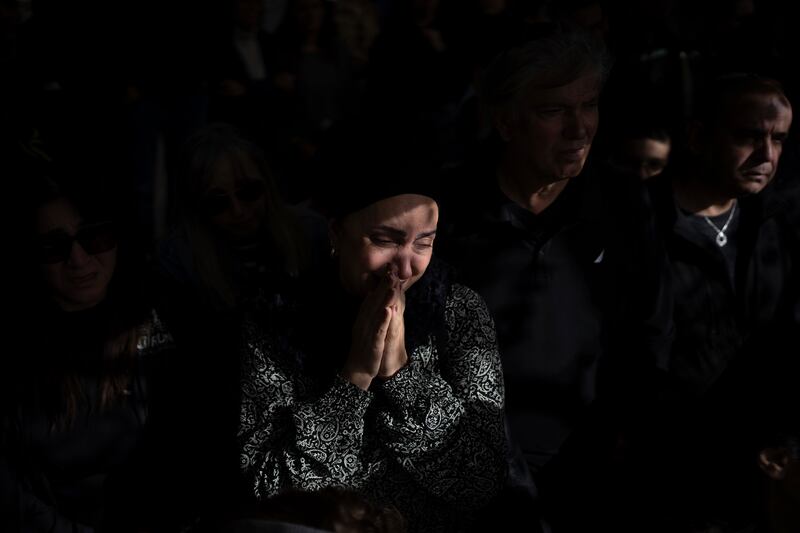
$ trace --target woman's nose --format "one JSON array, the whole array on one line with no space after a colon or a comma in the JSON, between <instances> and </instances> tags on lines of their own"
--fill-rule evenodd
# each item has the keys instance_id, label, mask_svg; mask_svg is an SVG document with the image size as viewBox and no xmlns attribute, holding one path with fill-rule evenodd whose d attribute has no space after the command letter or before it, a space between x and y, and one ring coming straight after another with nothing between
<instances>
[{"instance_id":1,"label":"woman's nose","mask_svg":"<svg viewBox=\"0 0 800 533\"><path fill-rule=\"evenodd\" d=\"M72 266L81 266L86 263L90 259L90 255L86 252L79 242L75 241L72 245L69 257L69 264Z\"/></svg>"},{"instance_id":2,"label":"woman's nose","mask_svg":"<svg viewBox=\"0 0 800 533\"><path fill-rule=\"evenodd\" d=\"M407 280L412 277L413 273L410 254L409 254L401 250L395 258L394 263L396 270L397 277L401 280Z\"/></svg>"},{"instance_id":3,"label":"woman's nose","mask_svg":"<svg viewBox=\"0 0 800 533\"><path fill-rule=\"evenodd\" d=\"M239 199L235 195L231 195L230 204L230 210L231 214L235 217L240 217L244 211L244 207Z\"/></svg>"}]
</instances>

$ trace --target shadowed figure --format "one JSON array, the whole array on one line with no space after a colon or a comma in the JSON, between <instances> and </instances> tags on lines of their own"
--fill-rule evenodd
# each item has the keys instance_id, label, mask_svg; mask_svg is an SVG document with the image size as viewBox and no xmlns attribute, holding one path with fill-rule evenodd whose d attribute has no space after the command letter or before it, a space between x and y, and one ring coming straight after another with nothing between
<instances>
[{"instance_id":1,"label":"shadowed figure","mask_svg":"<svg viewBox=\"0 0 800 533\"><path fill-rule=\"evenodd\" d=\"M172 338L153 309L141 275L142 269L112 202L104 197L99 186L74 187L56 184L50 177L21 175L24 180L20 226L24 259L16 276L19 299L9 299L16 310L10 322L25 351L3 361L2 436L0 443L0 514L3 531L87 532L102 529L116 530L136 520L138 508L129 476L140 454L153 405L158 402L164 370L170 362L174 348ZM50 169L63 183L73 177L64 171Z\"/></svg>"}]
</instances>

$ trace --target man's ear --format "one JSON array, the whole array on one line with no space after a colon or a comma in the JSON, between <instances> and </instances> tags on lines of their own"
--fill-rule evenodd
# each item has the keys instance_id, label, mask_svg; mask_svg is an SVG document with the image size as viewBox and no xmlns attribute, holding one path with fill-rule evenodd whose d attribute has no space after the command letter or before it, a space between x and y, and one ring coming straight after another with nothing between
<instances>
[{"instance_id":1,"label":"man's ear","mask_svg":"<svg viewBox=\"0 0 800 533\"><path fill-rule=\"evenodd\" d=\"M782 447L772 447L763 449L759 454L758 459L758 463L759 467L770 479L778 481L784 479L786 475L786 468L790 461L789 449Z\"/></svg>"},{"instance_id":2,"label":"man's ear","mask_svg":"<svg viewBox=\"0 0 800 533\"><path fill-rule=\"evenodd\" d=\"M700 155L704 152L706 145L707 132L703 123L696 120L691 120L687 125L686 132L687 130L687 145L690 152L694 155Z\"/></svg>"}]
</instances>

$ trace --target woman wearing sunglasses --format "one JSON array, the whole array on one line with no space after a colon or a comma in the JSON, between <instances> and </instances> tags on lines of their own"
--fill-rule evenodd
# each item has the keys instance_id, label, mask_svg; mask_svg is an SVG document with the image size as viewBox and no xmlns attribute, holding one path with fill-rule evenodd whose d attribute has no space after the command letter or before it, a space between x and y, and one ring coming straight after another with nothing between
<instances>
[{"instance_id":1,"label":"woman wearing sunglasses","mask_svg":"<svg viewBox=\"0 0 800 533\"><path fill-rule=\"evenodd\" d=\"M0 531L88 531L130 521L126 473L141 447L158 373L173 349L171 337L152 310L136 277L138 270L130 250L120 239L120 229L110 219L112 211L106 201L93 201L88 194L66 192L50 179L31 178L24 227L26 264L14 281L22 293L11 317L12 330L23 351L5 354L2 390L4 396L0 445Z\"/></svg>"}]
</instances>

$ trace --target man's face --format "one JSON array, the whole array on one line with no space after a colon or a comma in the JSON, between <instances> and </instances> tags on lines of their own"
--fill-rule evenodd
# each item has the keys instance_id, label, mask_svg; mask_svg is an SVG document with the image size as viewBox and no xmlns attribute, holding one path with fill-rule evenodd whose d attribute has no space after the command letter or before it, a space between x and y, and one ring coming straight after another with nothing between
<instances>
[{"instance_id":1,"label":"man's face","mask_svg":"<svg viewBox=\"0 0 800 533\"><path fill-rule=\"evenodd\" d=\"M588 155L598 124L598 101L601 84L599 73L588 72L566 85L550 88L530 87L524 95L520 113L501 129L501 134L507 142L507 150L515 163L526 167L525 171L536 177L537 181L549 183L577 176L581 171Z\"/></svg>"},{"instance_id":2,"label":"man's face","mask_svg":"<svg viewBox=\"0 0 800 533\"><path fill-rule=\"evenodd\" d=\"M779 160L792 120L792 110L785 100L774 94L756 94L739 95L724 108L718 124L709 134L707 149L705 153L705 163L719 185L723 187L733 196L739 196L759 193L773 178L777 170Z\"/></svg>"}]
</instances>

